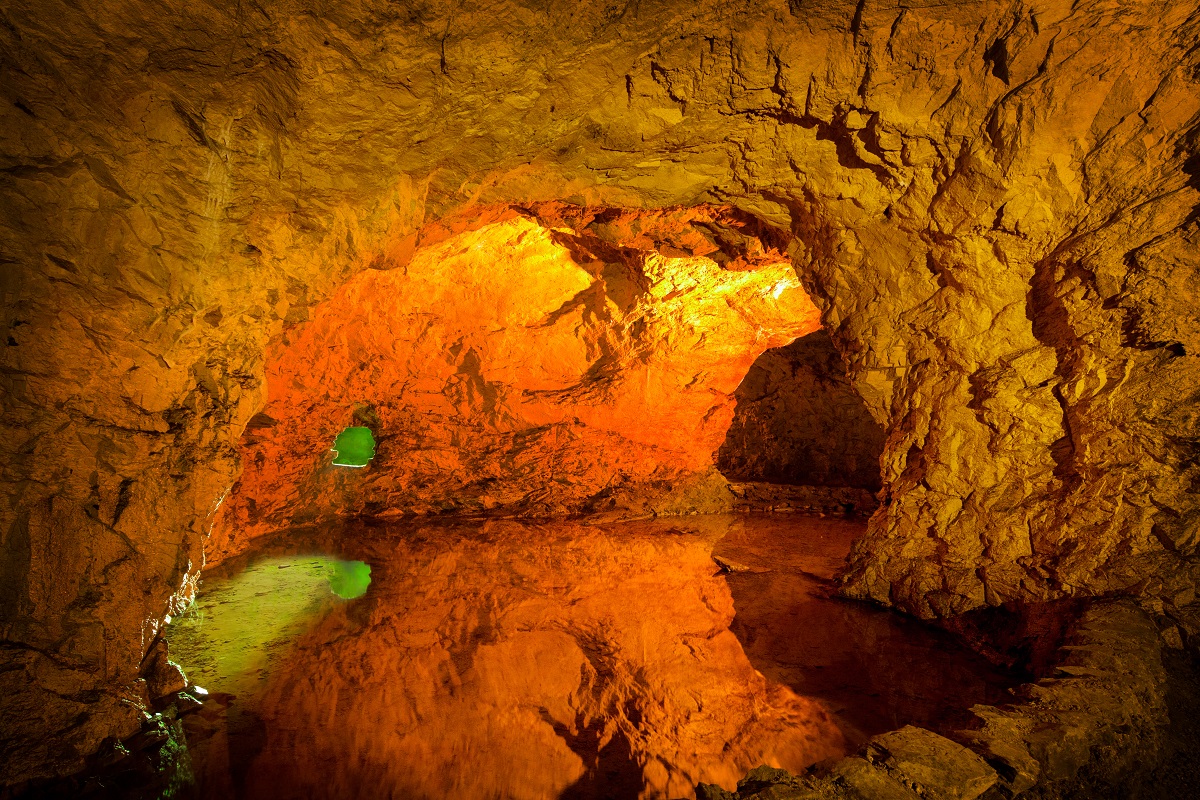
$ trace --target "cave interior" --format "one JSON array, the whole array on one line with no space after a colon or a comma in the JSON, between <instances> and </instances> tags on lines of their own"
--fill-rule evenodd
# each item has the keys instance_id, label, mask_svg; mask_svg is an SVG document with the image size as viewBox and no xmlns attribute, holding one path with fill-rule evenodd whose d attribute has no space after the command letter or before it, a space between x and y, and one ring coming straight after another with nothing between
<instances>
[{"instance_id":1,"label":"cave interior","mask_svg":"<svg viewBox=\"0 0 1200 800\"><path fill-rule=\"evenodd\" d=\"M952 4L882 0L550 2L546 0L261 0L249 4L159 0L13 0L0 9L0 276L4 491L0 493L0 797L427 797L895 800L1200 796L1200 92L1200 7L1176 0L969 0Z\"/></svg>"}]
</instances>

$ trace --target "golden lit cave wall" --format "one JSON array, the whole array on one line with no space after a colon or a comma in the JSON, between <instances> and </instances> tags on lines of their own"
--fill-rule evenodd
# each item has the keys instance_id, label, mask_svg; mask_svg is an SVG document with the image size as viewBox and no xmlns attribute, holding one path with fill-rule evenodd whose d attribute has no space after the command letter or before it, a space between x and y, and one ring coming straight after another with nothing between
<instances>
[{"instance_id":1,"label":"golden lit cave wall","mask_svg":"<svg viewBox=\"0 0 1200 800\"><path fill-rule=\"evenodd\" d=\"M2 359L5 490L0 496L0 633L6 643L0 682L5 782L72 767L105 736L133 730L141 657L180 588L196 572L214 510L240 472L236 446L248 421L264 406L264 349L352 276L381 259L403 260L429 225L471 205L554 200L631 209L728 202L794 236L791 253L874 417L889 429L882 469L886 504L857 550L845 590L930 616L1012 599L1135 590L1178 604L1195 595L1190 561L1197 543L1196 272L1196 10L1189 4L986 2L903 9L851 2L567 4L401 6L376 0L325 5L12 1L4 6L0 272L7 329Z\"/></svg>"},{"instance_id":2,"label":"golden lit cave wall","mask_svg":"<svg viewBox=\"0 0 1200 800\"><path fill-rule=\"evenodd\" d=\"M237 552L255 535L338 516L465 513L541 517L593 513L615 516L729 511L733 497L712 462L734 414L734 391L760 353L818 329L820 316L785 255L760 239L754 222L711 207L665 212L579 211L577 218L552 220L565 209L551 205L547 220L511 209L500 219L420 249L408 263L360 273L267 350L267 402L240 443L244 471L223 505L205 550L210 563ZM324 443L353 418L369 425L380 440L378 456L366 470L349 474L333 465Z\"/></svg>"}]
</instances>

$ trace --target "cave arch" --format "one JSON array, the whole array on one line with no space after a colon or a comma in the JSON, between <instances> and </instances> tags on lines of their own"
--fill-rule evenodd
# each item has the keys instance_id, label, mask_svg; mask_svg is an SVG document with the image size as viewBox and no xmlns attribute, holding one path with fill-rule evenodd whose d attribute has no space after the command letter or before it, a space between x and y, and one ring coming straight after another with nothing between
<instances>
[{"instance_id":1,"label":"cave arch","mask_svg":"<svg viewBox=\"0 0 1200 800\"><path fill-rule=\"evenodd\" d=\"M896 8L884 3L664 3L616 14L604 4L526 3L513 15L467 4L404 15L375 0L305 14L265 1L253 14L196 4L27 2L8 8L2 189L7 340L3 352L6 494L0 507L4 718L41 720L5 730L4 783L74 768L104 740L136 727L142 675L163 620L193 592L206 540L240 471L244 429L267 404L264 353L356 274L394 263L468 225L470 213L511 203L647 209L723 203L790 235L789 252L872 415L888 428L882 476L886 506L857 552L843 591L930 617L1017 600L1144 591L1171 602L1193 592L1200 519L1193 410L1200 332L1194 313L1197 118L1192 82L1200 17L1188 3L1118 8L1082 1L1061 12L1014 1Z\"/></svg>"},{"instance_id":2,"label":"cave arch","mask_svg":"<svg viewBox=\"0 0 1200 800\"><path fill-rule=\"evenodd\" d=\"M800 337L790 344L767 350L755 361L736 391L737 407L725 439L716 455L717 468L731 481L808 487L861 489L854 511L869 513L876 508L871 495L882 487L879 465L885 442L885 430L873 417L847 377L844 364L828 333L822 329ZM837 503L831 495L825 504Z\"/></svg>"},{"instance_id":3,"label":"cave arch","mask_svg":"<svg viewBox=\"0 0 1200 800\"><path fill-rule=\"evenodd\" d=\"M462 227L447 223L401 264L389 263L351 279L268 352L266 416L281 423L249 432L240 445L244 471L217 518L205 552L210 563L230 557L254 538L292 525L359 514L471 514L539 517L601 512L611 517L729 510L733 498L712 460L733 414L732 392L760 353L817 329L820 318L786 255L787 235L736 209L711 205L657 210L587 209L558 203L481 209ZM373 430L389 442L370 472L349 483L306 454L354 408L365 402L372 410Z\"/></svg>"}]
</instances>

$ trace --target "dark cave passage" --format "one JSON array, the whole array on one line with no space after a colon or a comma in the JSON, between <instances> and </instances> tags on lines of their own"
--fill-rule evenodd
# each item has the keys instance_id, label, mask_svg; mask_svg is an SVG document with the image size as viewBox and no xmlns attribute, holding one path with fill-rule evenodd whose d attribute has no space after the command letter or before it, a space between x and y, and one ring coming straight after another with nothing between
<instances>
[{"instance_id":1,"label":"dark cave passage","mask_svg":"<svg viewBox=\"0 0 1200 800\"><path fill-rule=\"evenodd\" d=\"M886 431L871 415L846 374L846 368L828 333L820 328L785 345L767 350L754 362L734 393L737 405L723 443L714 456L716 465L739 499L736 507L748 510L764 510L870 514L878 505L875 494L881 486L880 465Z\"/></svg>"},{"instance_id":2,"label":"dark cave passage","mask_svg":"<svg viewBox=\"0 0 1200 800\"><path fill-rule=\"evenodd\" d=\"M791 485L858 488L876 491L881 487L879 462L885 438L884 428L873 418L849 380L841 358L827 332L819 329L787 345L765 351L753 364L736 391L737 407L724 442L717 454L717 467L729 480Z\"/></svg>"}]
</instances>

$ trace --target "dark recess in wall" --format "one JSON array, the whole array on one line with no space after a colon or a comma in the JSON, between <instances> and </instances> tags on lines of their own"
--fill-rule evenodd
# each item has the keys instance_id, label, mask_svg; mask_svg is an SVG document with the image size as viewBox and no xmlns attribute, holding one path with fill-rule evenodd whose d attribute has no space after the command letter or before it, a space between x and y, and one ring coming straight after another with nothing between
<instances>
[{"instance_id":1,"label":"dark recess in wall","mask_svg":"<svg viewBox=\"0 0 1200 800\"><path fill-rule=\"evenodd\" d=\"M717 456L717 468L730 480L796 485L857 487L874 491L880 488L879 460L885 437L882 427L871 417L863 401L847 379L844 365L827 332L817 331L785 346L769 350L757 359L736 391L737 405L734 419Z\"/></svg>"}]
</instances>

